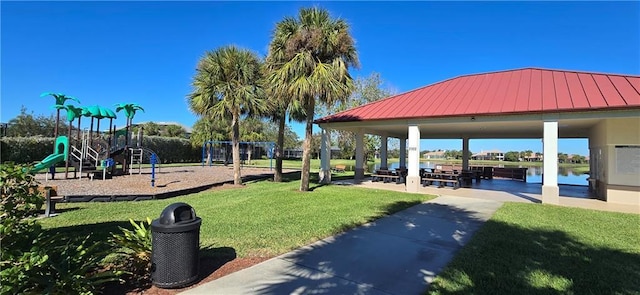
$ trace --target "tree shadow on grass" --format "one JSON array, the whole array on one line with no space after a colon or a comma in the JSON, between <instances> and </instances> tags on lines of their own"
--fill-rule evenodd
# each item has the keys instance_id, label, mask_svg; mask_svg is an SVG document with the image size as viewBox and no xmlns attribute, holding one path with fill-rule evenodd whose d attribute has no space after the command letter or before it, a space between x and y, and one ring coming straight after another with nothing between
<instances>
[{"instance_id":1,"label":"tree shadow on grass","mask_svg":"<svg viewBox=\"0 0 640 295\"><path fill-rule=\"evenodd\" d=\"M44 229L45 233L52 235L59 233L67 237L76 237L83 238L90 235L89 241L93 242L99 242L104 243L103 247L107 248L109 247L106 243L110 238L113 232L118 234L122 233L119 227L132 230L132 225L127 221L113 221L109 222L104 222L100 223L76 225ZM142 221L134 221L138 224Z\"/></svg>"},{"instance_id":2,"label":"tree shadow on grass","mask_svg":"<svg viewBox=\"0 0 640 295\"><path fill-rule=\"evenodd\" d=\"M431 287L429 294L636 294L640 293L640 254L631 253L632 249L625 251L587 244L562 231L523 228L502 222L489 220L467 246L463 248Z\"/></svg>"}]
</instances>

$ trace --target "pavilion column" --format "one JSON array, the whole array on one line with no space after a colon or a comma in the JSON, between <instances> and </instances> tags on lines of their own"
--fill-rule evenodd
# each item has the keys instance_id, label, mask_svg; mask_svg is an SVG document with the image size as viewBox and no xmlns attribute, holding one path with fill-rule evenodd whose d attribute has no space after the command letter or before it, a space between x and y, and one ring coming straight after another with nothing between
<instances>
[{"instance_id":1,"label":"pavilion column","mask_svg":"<svg viewBox=\"0 0 640 295\"><path fill-rule=\"evenodd\" d=\"M408 130L409 155L408 156L409 162L406 181L406 192L418 192L421 182L419 173L420 157L420 131L418 125L409 125Z\"/></svg>"},{"instance_id":2,"label":"pavilion column","mask_svg":"<svg viewBox=\"0 0 640 295\"><path fill-rule=\"evenodd\" d=\"M558 170L558 121L544 121L543 140L543 152L544 156L543 165L543 175L542 198L542 203L559 204L559 189L557 180Z\"/></svg>"},{"instance_id":3,"label":"pavilion column","mask_svg":"<svg viewBox=\"0 0 640 295\"><path fill-rule=\"evenodd\" d=\"M360 130L359 129L356 133L356 150L355 173L354 180L362 180L364 177L364 133Z\"/></svg>"},{"instance_id":4,"label":"pavilion column","mask_svg":"<svg viewBox=\"0 0 640 295\"><path fill-rule=\"evenodd\" d=\"M380 155L381 164L380 165L380 169L385 170L388 168L388 161L387 157L388 157L387 153L388 145L388 137L386 136L381 136Z\"/></svg>"},{"instance_id":5,"label":"pavilion column","mask_svg":"<svg viewBox=\"0 0 640 295\"><path fill-rule=\"evenodd\" d=\"M463 142L462 152L463 150L462 170L470 170L469 167L469 153L470 155L469 148L469 137L463 137Z\"/></svg>"},{"instance_id":6,"label":"pavilion column","mask_svg":"<svg viewBox=\"0 0 640 295\"><path fill-rule=\"evenodd\" d=\"M330 157L331 157L329 138L329 130L325 128L321 128L321 151L320 149L321 157L321 164L319 176L320 180L320 183L325 184L331 183Z\"/></svg>"},{"instance_id":7,"label":"pavilion column","mask_svg":"<svg viewBox=\"0 0 640 295\"><path fill-rule=\"evenodd\" d=\"M406 137L402 137L400 138L399 139L399 168L406 168L406 141L407 141Z\"/></svg>"}]
</instances>

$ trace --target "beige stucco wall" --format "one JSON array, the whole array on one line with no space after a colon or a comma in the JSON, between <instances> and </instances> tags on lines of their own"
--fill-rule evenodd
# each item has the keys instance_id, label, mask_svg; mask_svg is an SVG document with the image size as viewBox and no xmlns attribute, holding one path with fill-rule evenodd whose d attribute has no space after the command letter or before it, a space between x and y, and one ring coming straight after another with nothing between
<instances>
[{"instance_id":1,"label":"beige stucco wall","mask_svg":"<svg viewBox=\"0 0 640 295\"><path fill-rule=\"evenodd\" d=\"M618 152L615 146L640 146L640 118L617 118L613 119L604 119L592 128L589 144L590 148L590 156L593 163L591 177L595 179L598 197L608 202L617 203L640 205L640 173L630 173L618 170ZM631 161L635 159L621 159Z\"/></svg>"}]
</instances>

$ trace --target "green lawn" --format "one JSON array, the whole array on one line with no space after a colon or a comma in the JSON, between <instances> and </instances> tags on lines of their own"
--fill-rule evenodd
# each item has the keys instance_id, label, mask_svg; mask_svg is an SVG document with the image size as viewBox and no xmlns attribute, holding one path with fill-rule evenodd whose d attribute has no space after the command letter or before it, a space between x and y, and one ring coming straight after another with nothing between
<instances>
[{"instance_id":1,"label":"green lawn","mask_svg":"<svg viewBox=\"0 0 640 295\"><path fill-rule=\"evenodd\" d=\"M476 234L437 278L427 294L640 294L640 215L615 213L533 204L505 203L496 213Z\"/></svg>"},{"instance_id":2,"label":"green lawn","mask_svg":"<svg viewBox=\"0 0 640 295\"><path fill-rule=\"evenodd\" d=\"M210 248L233 248L239 257L256 256L272 256L280 254L386 215L428 200L431 196L358 188L336 185L315 186L312 192L298 192L299 180L283 183L274 183L270 181L260 181L248 184L243 188L210 191L163 200L131 202L58 204L57 208L62 212L59 216L40 220L44 227L53 231L61 231L74 235L82 235L93 232L97 239L106 239L109 232L118 231L117 226L130 227L128 222L129 218L141 221L147 217L158 218L162 210L168 205L175 202L185 202L194 207L197 215L203 219L200 237L202 246Z\"/></svg>"}]
</instances>

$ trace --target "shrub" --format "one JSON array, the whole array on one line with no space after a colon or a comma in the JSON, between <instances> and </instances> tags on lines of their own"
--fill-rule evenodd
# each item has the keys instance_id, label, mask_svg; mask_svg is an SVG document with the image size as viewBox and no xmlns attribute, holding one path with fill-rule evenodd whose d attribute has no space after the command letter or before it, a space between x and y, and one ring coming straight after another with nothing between
<instances>
[{"instance_id":1,"label":"shrub","mask_svg":"<svg viewBox=\"0 0 640 295\"><path fill-rule=\"evenodd\" d=\"M118 278L125 272L113 269L103 269L102 262L110 251L103 242L97 242L90 239L90 235L83 238L65 238L61 234L57 234L42 241L42 246L47 250L49 257L45 267L39 268L37 275L38 280L33 282L45 293L60 294L92 294L97 291L104 283L121 280Z\"/></svg>"},{"instance_id":2,"label":"shrub","mask_svg":"<svg viewBox=\"0 0 640 295\"><path fill-rule=\"evenodd\" d=\"M42 203L42 199L37 190L37 183L31 174L23 172L24 165L17 165L9 162L0 166L0 186L1 190L0 223L0 243L2 250L0 257L0 290L2 294L18 293L30 290L27 282L35 269L46 263L48 256L35 242L41 233L41 229L34 221L26 218L36 215L38 208Z\"/></svg>"},{"instance_id":3,"label":"shrub","mask_svg":"<svg viewBox=\"0 0 640 295\"><path fill-rule=\"evenodd\" d=\"M122 269L127 269L129 277L127 281L143 283L143 285L149 284L149 279L151 263L151 253L152 249L151 232L151 219L147 217L146 222L142 221L138 225L135 221L130 219L133 230L131 230L119 227L123 234L112 234L111 242L111 246L118 249L112 258L116 267Z\"/></svg>"},{"instance_id":4,"label":"shrub","mask_svg":"<svg viewBox=\"0 0 640 295\"><path fill-rule=\"evenodd\" d=\"M100 262L107 256L102 243L90 241L88 236L83 239L67 238L60 234L47 235L36 221L31 219L38 211L44 200L37 190L38 184L30 173L23 171L27 166L8 163L0 166L0 182L2 202L0 216L1 220L0 227L0 294L92 294L103 283L116 280L123 273L115 270L101 271Z\"/></svg>"},{"instance_id":5,"label":"shrub","mask_svg":"<svg viewBox=\"0 0 640 295\"><path fill-rule=\"evenodd\" d=\"M24 165L16 165L12 162L8 162L0 166L0 179L1 201L0 216L4 226L4 221L11 222L19 221L27 217L35 216L43 203L43 199L41 195L37 190L38 184L33 175L22 171L28 166Z\"/></svg>"}]
</instances>

